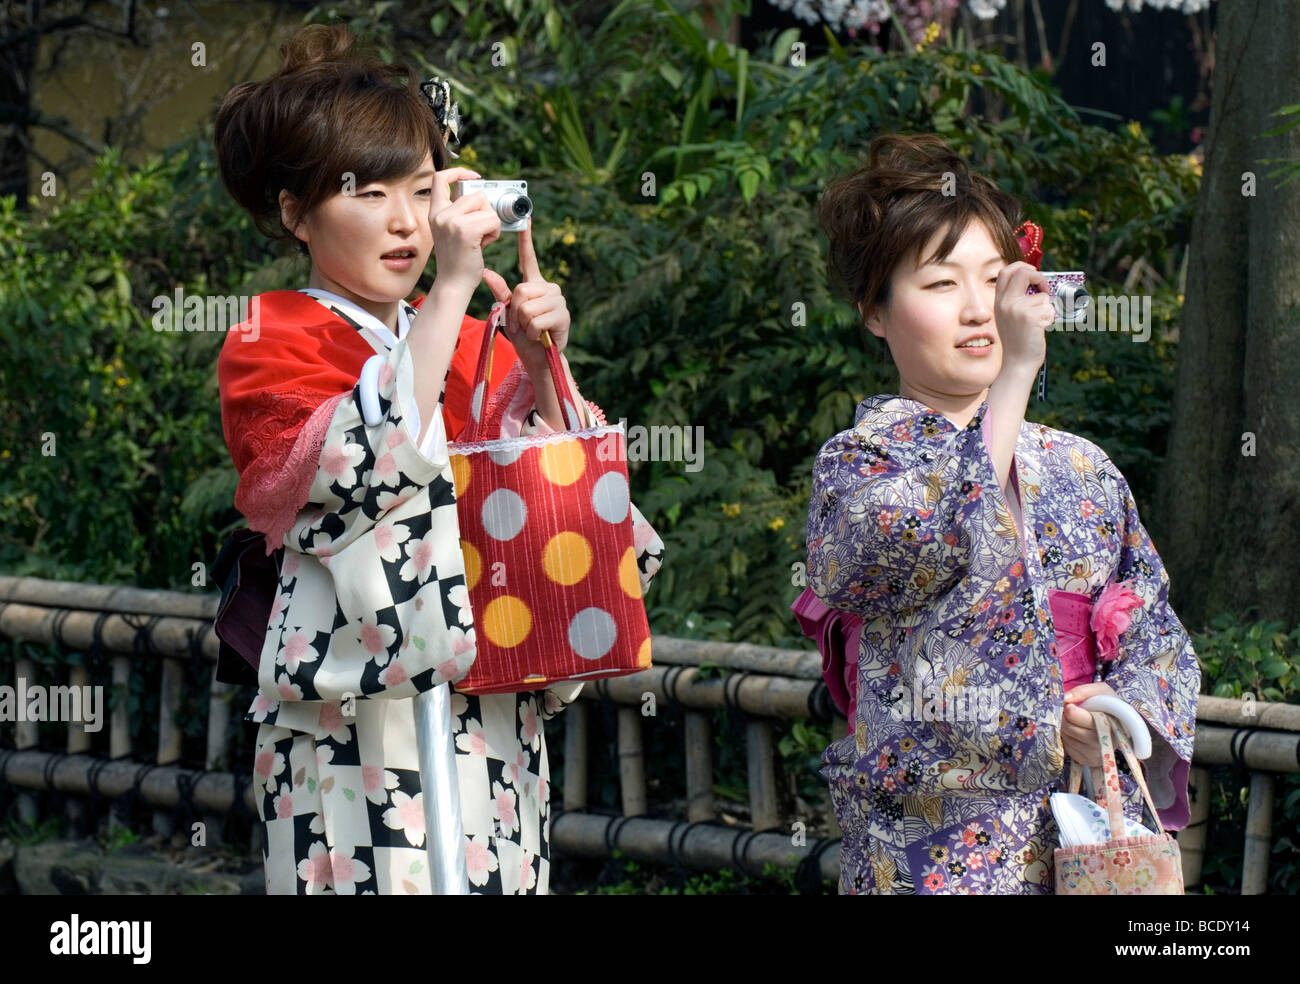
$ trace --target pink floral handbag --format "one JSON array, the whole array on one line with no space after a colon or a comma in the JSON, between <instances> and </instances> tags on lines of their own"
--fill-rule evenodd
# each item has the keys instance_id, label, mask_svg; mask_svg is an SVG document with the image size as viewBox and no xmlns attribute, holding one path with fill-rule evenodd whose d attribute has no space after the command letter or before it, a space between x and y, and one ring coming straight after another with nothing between
<instances>
[{"instance_id":1,"label":"pink floral handbag","mask_svg":"<svg viewBox=\"0 0 1300 984\"><path fill-rule=\"evenodd\" d=\"M1057 848L1055 852L1056 895L1183 895L1184 888L1179 845L1172 835L1163 830L1140 765L1123 727L1116 724L1112 737L1111 718L1106 713L1092 712L1097 729L1102 756L1105 794L1111 832L1125 830L1114 742L1118 743L1143 796L1158 834L1149 836L1112 836L1105 843ZM1069 791L1076 794L1081 787L1082 767L1072 761ZM1100 776L1093 768L1094 786Z\"/></svg>"}]
</instances>

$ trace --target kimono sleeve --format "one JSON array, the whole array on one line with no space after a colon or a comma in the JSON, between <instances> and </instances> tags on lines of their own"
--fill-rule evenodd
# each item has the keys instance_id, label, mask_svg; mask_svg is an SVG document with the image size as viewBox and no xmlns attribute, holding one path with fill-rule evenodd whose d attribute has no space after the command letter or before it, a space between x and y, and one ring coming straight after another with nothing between
<instances>
[{"instance_id":1,"label":"kimono sleeve","mask_svg":"<svg viewBox=\"0 0 1300 984\"><path fill-rule=\"evenodd\" d=\"M385 356L372 391L364 375L353 394L339 401L330 423L307 505L285 537L286 552L271 630L262 654L258 685L263 694L285 702L342 701L351 698L404 698L464 677L475 657L474 632L465 581L452 477L444 439L431 441L428 456L415 446L407 420L413 399L411 355L404 339ZM275 612L287 604L283 623L276 625ZM441 435L439 408L433 425Z\"/></svg>"},{"instance_id":2,"label":"kimono sleeve","mask_svg":"<svg viewBox=\"0 0 1300 984\"><path fill-rule=\"evenodd\" d=\"M1114 580L1130 582L1129 587L1144 603L1132 611L1128 629L1120 635L1117 659L1101 665L1109 669L1102 678L1120 698L1133 706L1146 721L1152 734L1152 755L1142 766L1163 826L1174 831L1185 827L1190 817L1187 783L1192 755L1201 672L1189 635L1168 602L1169 577L1150 537L1140 521L1134 498L1126 480L1107 458L1102 462L1115 478L1122 519L1120 554Z\"/></svg>"},{"instance_id":3,"label":"kimono sleeve","mask_svg":"<svg viewBox=\"0 0 1300 984\"><path fill-rule=\"evenodd\" d=\"M925 423L930 417L893 425L890 429L934 431L919 457L915 445L892 448L889 437L874 430L870 417L826 442L815 460L808 526L808 582L815 594L826 606L853 612L867 619L927 605L955 584L969 565L972 520L984 509L980 494L991 484L996 485L991 461L975 419L970 426L941 435L937 424Z\"/></svg>"}]
</instances>

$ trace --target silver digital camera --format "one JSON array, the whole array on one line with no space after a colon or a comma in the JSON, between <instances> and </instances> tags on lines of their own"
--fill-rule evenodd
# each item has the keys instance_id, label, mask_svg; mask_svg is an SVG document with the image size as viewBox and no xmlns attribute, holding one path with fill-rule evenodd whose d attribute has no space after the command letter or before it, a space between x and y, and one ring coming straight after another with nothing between
<instances>
[{"instance_id":1,"label":"silver digital camera","mask_svg":"<svg viewBox=\"0 0 1300 984\"><path fill-rule=\"evenodd\" d=\"M1041 272L1047 282L1058 321L1077 322L1085 319L1091 299L1086 287L1084 273L1077 271L1067 272ZM1027 293L1033 294L1039 291L1031 285Z\"/></svg>"},{"instance_id":2,"label":"silver digital camera","mask_svg":"<svg viewBox=\"0 0 1300 984\"><path fill-rule=\"evenodd\" d=\"M533 205L527 194L527 182L479 179L454 182L451 186L450 193L453 201L465 195L481 191L486 197L489 204L497 213L502 223L502 231L519 232L528 228Z\"/></svg>"}]
</instances>

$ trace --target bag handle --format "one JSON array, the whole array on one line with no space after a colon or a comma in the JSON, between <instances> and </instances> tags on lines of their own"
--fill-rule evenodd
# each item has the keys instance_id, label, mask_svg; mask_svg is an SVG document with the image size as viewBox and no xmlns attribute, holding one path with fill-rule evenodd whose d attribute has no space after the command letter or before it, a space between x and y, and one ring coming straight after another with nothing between
<instances>
[{"instance_id":1,"label":"bag handle","mask_svg":"<svg viewBox=\"0 0 1300 984\"><path fill-rule=\"evenodd\" d=\"M471 392L470 415L461 441L467 443L483 440L483 415L488 399L487 386L490 379L495 337L502 330L509 301L494 304L488 319ZM548 367L557 397L560 401L570 430L582 429L582 419L577 412L577 402L565 378L559 352L552 342L549 331L543 331L541 337L547 356Z\"/></svg>"},{"instance_id":2,"label":"bag handle","mask_svg":"<svg viewBox=\"0 0 1300 984\"><path fill-rule=\"evenodd\" d=\"M1092 767L1095 790L1098 770L1102 772L1102 787L1105 791L1111 834L1112 838L1123 837L1124 821L1119 776L1115 758L1115 743L1119 745L1154 822L1158 836L1166 836L1139 761L1133 751L1129 737L1122 726L1116 721L1112 737L1111 718L1104 712L1092 711L1102 754L1102 768ZM1072 760L1069 791L1076 794L1081 787L1082 767Z\"/></svg>"}]
</instances>

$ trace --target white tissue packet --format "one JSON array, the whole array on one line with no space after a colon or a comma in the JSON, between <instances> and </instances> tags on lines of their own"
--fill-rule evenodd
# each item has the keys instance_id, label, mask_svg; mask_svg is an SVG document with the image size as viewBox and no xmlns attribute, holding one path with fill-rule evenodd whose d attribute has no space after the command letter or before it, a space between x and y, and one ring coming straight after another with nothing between
<instances>
[{"instance_id":1,"label":"white tissue packet","mask_svg":"<svg viewBox=\"0 0 1300 984\"><path fill-rule=\"evenodd\" d=\"M1050 797L1050 806L1060 832L1060 847L1070 847L1103 843L1110 839L1108 810L1088 798L1077 794L1063 793L1052 793ZM1126 817L1124 836L1154 836L1153 832L1137 822Z\"/></svg>"}]
</instances>

